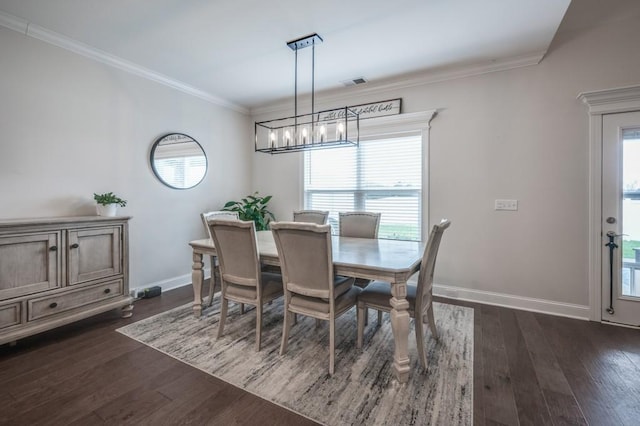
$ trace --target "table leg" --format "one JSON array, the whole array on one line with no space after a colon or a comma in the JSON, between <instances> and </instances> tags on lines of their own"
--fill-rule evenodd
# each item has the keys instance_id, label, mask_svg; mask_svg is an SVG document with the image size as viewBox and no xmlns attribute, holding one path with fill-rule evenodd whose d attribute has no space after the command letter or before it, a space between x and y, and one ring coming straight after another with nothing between
<instances>
[{"instance_id":1,"label":"table leg","mask_svg":"<svg viewBox=\"0 0 640 426\"><path fill-rule=\"evenodd\" d=\"M409 380L410 362L408 355L408 341L410 316L408 311L409 305L408 301L406 300L407 286L406 282L398 282L392 284L391 290L392 296L390 303L392 308L390 314L391 324L393 332L395 344L393 368L397 380L401 383L405 383Z\"/></svg>"},{"instance_id":2,"label":"table leg","mask_svg":"<svg viewBox=\"0 0 640 426\"><path fill-rule=\"evenodd\" d=\"M196 317L200 317L202 310L202 295L203 276L204 278L203 269L204 265L203 260L203 255L194 251L193 254L192 277L192 284L194 293L193 312Z\"/></svg>"}]
</instances>

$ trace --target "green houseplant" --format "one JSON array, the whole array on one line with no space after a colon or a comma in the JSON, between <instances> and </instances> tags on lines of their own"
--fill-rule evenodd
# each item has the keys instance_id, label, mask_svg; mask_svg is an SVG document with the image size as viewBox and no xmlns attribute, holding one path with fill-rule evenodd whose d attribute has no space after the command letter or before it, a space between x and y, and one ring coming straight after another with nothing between
<instances>
[{"instance_id":1,"label":"green houseplant","mask_svg":"<svg viewBox=\"0 0 640 426\"><path fill-rule=\"evenodd\" d=\"M269 221L275 220L275 216L267 209L267 205L272 197L271 195L263 197L259 196L257 191L253 195L249 195L239 201L228 201L221 210L237 212L240 220L249 220L254 221L257 230L269 230Z\"/></svg>"},{"instance_id":2,"label":"green houseplant","mask_svg":"<svg viewBox=\"0 0 640 426\"><path fill-rule=\"evenodd\" d=\"M125 207L127 203L127 201L117 196L112 192L107 193L99 194L94 193L94 199L97 204L96 208L98 216L116 216L117 208L118 206Z\"/></svg>"}]
</instances>

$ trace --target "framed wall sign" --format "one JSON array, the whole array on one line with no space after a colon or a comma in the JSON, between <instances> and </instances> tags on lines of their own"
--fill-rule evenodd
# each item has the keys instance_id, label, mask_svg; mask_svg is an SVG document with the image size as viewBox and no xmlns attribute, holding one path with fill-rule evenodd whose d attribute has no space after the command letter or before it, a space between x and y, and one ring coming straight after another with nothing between
<instances>
[{"instance_id":1,"label":"framed wall sign","mask_svg":"<svg viewBox=\"0 0 640 426\"><path fill-rule=\"evenodd\" d=\"M394 99L370 103L348 106L347 108L359 114L359 120L383 116L400 114L401 110L401 98L397 99ZM319 120L327 120L343 118L339 114L344 114L344 110L333 110L329 112L322 112L318 113Z\"/></svg>"}]
</instances>

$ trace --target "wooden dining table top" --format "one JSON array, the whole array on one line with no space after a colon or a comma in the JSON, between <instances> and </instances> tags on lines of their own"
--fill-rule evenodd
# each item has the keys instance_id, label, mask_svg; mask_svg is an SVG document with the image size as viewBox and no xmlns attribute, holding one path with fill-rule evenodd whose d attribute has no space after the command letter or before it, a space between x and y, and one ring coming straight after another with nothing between
<instances>
[{"instance_id":1,"label":"wooden dining table top","mask_svg":"<svg viewBox=\"0 0 640 426\"><path fill-rule=\"evenodd\" d=\"M335 273L359 278L384 280L396 283L397 279L405 280L419 269L425 243L416 241L411 241L384 239L373 239L333 236L332 237L332 253ZM257 236L260 259L264 264L279 265L278 255L272 231L257 231ZM204 254L216 255L215 247L211 239L206 238L189 242L192 248Z\"/></svg>"}]
</instances>

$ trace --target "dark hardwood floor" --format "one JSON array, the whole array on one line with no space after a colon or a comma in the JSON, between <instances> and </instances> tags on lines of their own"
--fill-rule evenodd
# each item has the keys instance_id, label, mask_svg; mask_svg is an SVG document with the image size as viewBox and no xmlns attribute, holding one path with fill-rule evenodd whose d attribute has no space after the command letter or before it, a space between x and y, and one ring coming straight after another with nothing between
<instances>
[{"instance_id":1,"label":"dark hardwood floor","mask_svg":"<svg viewBox=\"0 0 640 426\"><path fill-rule=\"evenodd\" d=\"M296 425L315 424L308 420L173 359L115 332L116 328L191 301L191 287L184 287L155 298L136 302L133 319L121 319L117 312L109 312L71 325L22 340L14 347L0 346L0 424L15 425L53 424L58 425L137 424L162 425L181 424ZM581 424L604 425L640 425L640 331L498 307L460 302L475 309L474 382L474 425L558 425Z\"/></svg>"}]
</instances>

